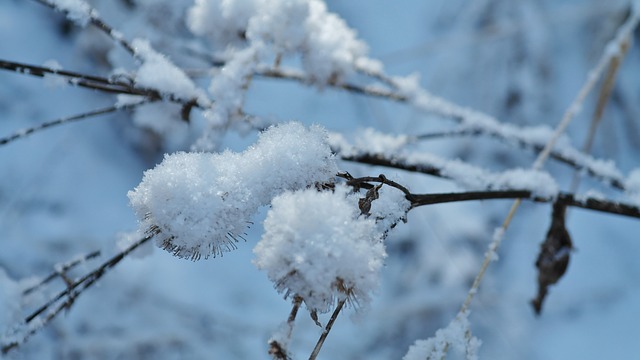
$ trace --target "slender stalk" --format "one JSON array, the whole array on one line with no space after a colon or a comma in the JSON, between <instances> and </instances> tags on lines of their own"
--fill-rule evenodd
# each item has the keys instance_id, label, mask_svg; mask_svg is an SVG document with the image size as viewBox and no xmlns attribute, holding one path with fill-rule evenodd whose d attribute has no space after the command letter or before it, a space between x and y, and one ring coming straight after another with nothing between
<instances>
[{"instance_id":1,"label":"slender stalk","mask_svg":"<svg viewBox=\"0 0 640 360\"><path fill-rule=\"evenodd\" d=\"M25 323L29 323L45 311L63 297L71 295L74 291L82 285L80 293L91 286L111 269L137 248L152 239L155 233L151 233L134 243L126 249L115 255L90 273L73 282L64 290L60 292L49 300L48 302L33 312L23 320Z\"/></svg>"},{"instance_id":2,"label":"slender stalk","mask_svg":"<svg viewBox=\"0 0 640 360\"><path fill-rule=\"evenodd\" d=\"M340 312L346 301L346 299L340 299L331 317L321 335L314 349L309 358L309 360L315 360L317 357L330 331Z\"/></svg>"},{"instance_id":3,"label":"slender stalk","mask_svg":"<svg viewBox=\"0 0 640 360\"><path fill-rule=\"evenodd\" d=\"M121 110L132 108L141 104L146 101L142 101L137 103L121 106L116 105L91 111L68 117L64 117L51 121L43 123L27 129L20 130L8 136L0 138L0 147L18 139L26 137L36 132L60 125L85 119L92 117L115 112Z\"/></svg>"},{"instance_id":4,"label":"slender stalk","mask_svg":"<svg viewBox=\"0 0 640 360\"><path fill-rule=\"evenodd\" d=\"M97 11L91 11L89 18L89 22L109 37L115 42L121 45L126 51L135 56L135 51L134 47L123 38L121 34L97 16ZM57 6L52 2L48 0L34 0L37 2L58 11L60 11L68 15L68 11L62 9Z\"/></svg>"},{"instance_id":5,"label":"slender stalk","mask_svg":"<svg viewBox=\"0 0 640 360\"><path fill-rule=\"evenodd\" d=\"M55 271L51 273L37 284L24 290L22 295L25 296L31 293L40 287L46 284L54 279L59 276L65 273L74 267L86 261L100 256L101 252L99 251L94 251L87 254L78 259L68 262L60 266L60 268Z\"/></svg>"},{"instance_id":6,"label":"slender stalk","mask_svg":"<svg viewBox=\"0 0 640 360\"><path fill-rule=\"evenodd\" d=\"M615 52L609 50L610 46L620 46L636 27L640 18L640 9L634 8L628 20L620 27L616 36L604 50L597 64L590 72L585 82L574 99L565 112L553 135L549 140L532 165L532 169L536 170L540 170L550 155L557 141L580 110L587 96L594 87L605 69L615 56ZM501 243L505 233L509 226L523 199L519 199L515 200L508 214L501 227L497 230L491 243L489 249L485 255L482 265L469 291L466 299L461 308L461 313L466 312L477 291L487 269Z\"/></svg>"},{"instance_id":7,"label":"slender stalk","mask_svg":"<svg viewBox=\"0 0 640 360\"><path fill-rule=\"evenodd\" d=\"M582 149L583 153L588 154L590 153L598 126L601 122L604 111L612 92L618 71L623 60L630 46L630 38L626 38L620 46L620 53L612 58L603 82L600 88L598 99L591 121L588 134ZM579 185L580 179L579 172L575 172L571 186L571 191L575 192Z\"/></svg>"}]
</instances>

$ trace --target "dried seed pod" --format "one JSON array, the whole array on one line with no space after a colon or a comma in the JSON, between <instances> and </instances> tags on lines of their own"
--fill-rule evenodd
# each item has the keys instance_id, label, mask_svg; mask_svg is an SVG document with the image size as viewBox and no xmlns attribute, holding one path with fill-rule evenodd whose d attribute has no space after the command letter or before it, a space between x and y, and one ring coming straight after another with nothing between
<instances>
[{"instance_id":1,"label":"dried seed pod","mask_svg":"<svg viewBox=\"0 0 640 360\"><path fill-rule=\"evenodd\" d=\"M383 185L382 183L376 186L375 186L368 190L364 198L360 198L358 202L359 209L361 210L361 214L368 216L370 215L371 206L371 202L379 198L379 190Z\"/></svg>"},{"instance_id":2,"label":"dried seed pod","mask_svg":"<svg viewBox=\"0 0 640 360\"><path fill-rule=\"evenodd\" d=\"M566 228L565 221L566 205L556 202L553 207L551 222L545 241L541 245L541 249L539 255L535 264L538 270L538 292L537 296L531 303L537 315L541 313L543 302L547 294L549 286L558 282L565 273L569 263L571 250L573 249L571 238Z\"/></svg>"}]
</instances>

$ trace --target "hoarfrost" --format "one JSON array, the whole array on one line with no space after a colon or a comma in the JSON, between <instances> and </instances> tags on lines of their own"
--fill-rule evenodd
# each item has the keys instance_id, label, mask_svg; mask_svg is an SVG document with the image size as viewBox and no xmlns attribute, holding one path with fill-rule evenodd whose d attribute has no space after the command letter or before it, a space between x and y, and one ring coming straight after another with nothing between
<instances>
[{"instance_id":1,"label":"hoarfrost","mask_svg":"<svg viewBox=\"0 0 640 360\"><path fill-rule=\"evenodd\" d=\"M299 54L302 58L302 66L311 80L323 83L339 81L353 72L357 68L372 72L380 71L382 67L380 63L367 57L368 48L365 43L357 39L356 33L338 16L329 12L324 2L317 0L232 1L216 0L198 0L189 11L187 22L189 29L196 35L209 37L220 49L230 46L237 49L243 46L270 45L274 56Z\"/></svg>"},{"instance_id":2,"label":"hoarfrost","mask_svg":"<svg viewBox=\"0 0 640 360\"><path fill-rule=\"evenodd\" d=\"M174 96L182 100L190 101L196 99L201 106L207 107L210 103L203 91L199 90L184 72L163 55L155 51L147 40L143 39L135 39L131 42L136 56L142 63L136 75L135 80L137 85L159 91L162 95L169 96Z\"/></svg>"},{"instance_id":3,"label":"hoarfrost","mask_svg":"<svg viewBox=\"0 0 640 360\"><path fill-rule=\"evenodd\" d=\"M437 330L435 336L425 340L417 340L409 349L403 360L409 360L442 359L446 358L448 351L455 350L464 355L466 360L478 360L477 352L482 342L475 337L471 336L470 325L468 319L468 313L460 313L447 327Z\"/></svg>"},{"instance_id":4,"label":"hoarfrost","mask_svg":"<svg viewBox=\"0 0 640 360\"><path fill-rule=\"evenodd\" d=\"M274 282L279 291L286 291L286 295L296 295L301 296L310 311L328 312L336 299L347 299L360 305L366 305L369 301L369 293L378 286L378 274L386 254L379 232L374 221L361 216L357 204L357 195L346 195L351 190L343 185L338 185L334 192L319 192L313 188L296 192L287 192L275 198L264 224L265 231L261 240L254 248L256 258L254 262L257 267L266 271L270 280Z\"/></svg>"},{"instance_id":5,"label":"hoarfrost","mask_svg":"<svg viewBox=\"0 0 640 360\"><path fill-rule=\"evenodd\" d=\"M261 135L257 143L242 153L225 152L218 154L180 152L165 156L161 164L145 172L142 182L128 194L132 206L139 220L141 231L153 230L161 233L156 239L157 245L182 258L198 259L202 256L216 255L233 249L237 240L244 232L252 216L260 206L267 205L273 197L285 191L301 189L319 182L329 181L337 171L335 161L327 144L325 131L316 125L308 129L298 123L287 123L270 128Z\"/></svg>"},{"instance_id":6,"label":"hoarfrost","mask_svg":"<svg viewBox=\"0 0 640 360\"><path fill-rule=\"evenodd\" d=\"M97 16L97 13L92 9L90 5L83 0L46 0L46 2L52 5L56 10L65 12L68 19L72 21L81 26L86 26L93 16Z\"/></svg>"}]
</instances>

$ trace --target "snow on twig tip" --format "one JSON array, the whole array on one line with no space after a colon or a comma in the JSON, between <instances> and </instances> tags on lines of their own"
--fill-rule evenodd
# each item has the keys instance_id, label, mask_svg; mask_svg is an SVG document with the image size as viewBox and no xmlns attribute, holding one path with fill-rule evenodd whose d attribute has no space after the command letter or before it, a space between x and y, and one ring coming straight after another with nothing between
<instances>
[{"instance_id":1,"label":"snow on twig tip","mask_svg":"<svg viewBox=\"0 0 640 360\"><path fill-rule=\"evenodd\" d=\"M97 16L97 12L86 2L83 0L43 0L41 1L51 6L57 10L64 12L68 19L81 26L85 26L88 24L92 17Z\"/></svg>"},{"instance_id":2,"label":"snow on twig tip","mask_svg":"<svg viewBox=\"0 0 640 360\"><path fill-rule=\"evenodd\" d=\"M313 189L285 193L274 199L270 210L264 223L265 231L261 240L254 248L256 258L254 262L258 268L265 270L279 291L285 292L285 296L294 295L301 297L310 311L326 312L330 310L336 300L347 300L362 306L369 302L369 293L377 287L379 271L386 256L385 248L381 240L382 234L378 231L375 223L372 219L361 216L358 207L358 195L348 194L349 188L344 185L337 185L334 192L319 192Z\"/></svg>"},{"instance_id":3,"label":"snow on twig tip","mask_svg":"<svg viewBox=\"0 0 640 360\"><path fill-rule=\"evenodd\" d=\"M337 171L335 161L327 144L325 131L317 126L306 128L298 123L288 123L273 127L262 133L257 143L241 153L226 152L217 154L180 152L166 156L162 163L145 173L142 182L127 195L140 223L141 230L150 230L158 233L156 244L179 257L197 260L202 256L218 255L234 249L238 239L259 207L269 204L272 198L286 191L306 188L317 182L329 181Z\"/></svg>"}]
</instances>

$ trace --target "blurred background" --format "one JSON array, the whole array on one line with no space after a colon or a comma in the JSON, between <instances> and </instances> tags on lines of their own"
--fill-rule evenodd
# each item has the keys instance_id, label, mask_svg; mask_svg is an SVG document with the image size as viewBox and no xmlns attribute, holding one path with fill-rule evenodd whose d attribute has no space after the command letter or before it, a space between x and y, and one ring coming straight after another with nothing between
<instances>
[{"instance_id":1,"label":"blurred background","mask_svg":"<svg viewBox=\"0 0 640 360\"><path fill-rule=\"evenodd\" d=\"M371 57L382 61L389 76L420 74L420 85L435 94L517 125L557 124L606 46L629 14L628 1L568 0L446 0L389 2L372 0L365 2L327 1L327 7L345 20L369 46ZM262 235L263 208L238 249L219 258L190 262L156 249L146 257L126 259L78 299L72 308L7 356L23 359L269 359L266 342L288 315L291 306L252 263L252 248ZM159 133L140 126L162 116L179 117L180 108L169 105L165 108L116 113L50 129L0 147L0 266L14 281L48 275L57 264L98 249L103 259L117 251L116 241L138 227L126 195L167 152L187 150L201 129L178 122L169 133ZM551 289L541 316L536 318L529 303L538 291L534 264L550 218L550 205L525 203L517 214L471 308L472 331L483 341L480 358L521 360L631 358L635 354L640 314L640 221L583 210L570 210L567 225L576 246L566 276ZM494 231L508 213L510 201L488 201L429 206L411 211L407 224L400 224L387 239L388 256L381 286L369 309L347 309L338 320L319 357L325 359L400 359L415 340L428 338L453 319L464 299ZM246 111L276 121L298 120L306 124L318 123L351 139L368 126L384 133L416 135L447 128L452 122L403 105L337 90L272 79L255 79L247 95ZM0 59L39 65L56 62L66 69L105 77L117 68L134 69L128 55L95 29L77 27L52 10L33 1L3 0L0 4ZM53 119L113 105L115 96L60 84L55 78L39 78L2 70L0 74L0 136ZM186 49L193 40L185 25L185 12L194 2L187 0L117 0L92 2L104 19L128 38L145 37L183 69L203 69L205 64ZM594 157L612 159L626 175L640 164L640 51L633 43L621 66L591 150ZM464 137L427 140L415 145L415 150L466 161L493 171L530 166L537 154L488 137ZM383 174L419 193L460 190L448 181L398 170L344 163L339 166L357 177ZM301 311L291 347L294 358L307 358L321 330ZM575 147L583 148L597 100L596 90L567 131ZM256 133L229 131L221 140L220 149L242 150L256 140ZM553 174L563 190L570 190L574 171L552 161L544 168ZM624 195L585 177L576 192L596 191L619 201ZM61 281L50 284L40 300L25 305L25 314L65 286ZM102 262L93 259L74 269L72 276L80 276ZM202 116L194 109L194 124Z\"/></svg>"}]
</instances>

